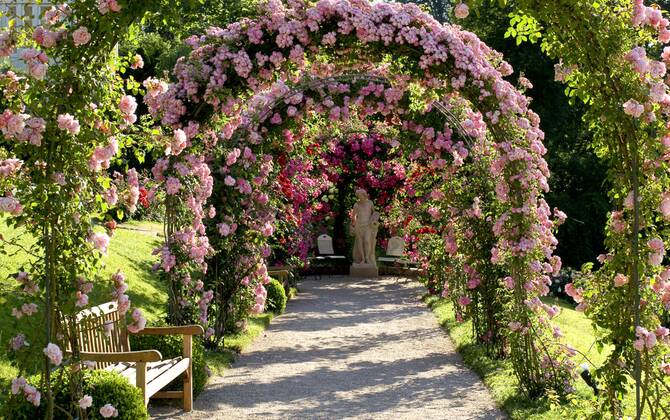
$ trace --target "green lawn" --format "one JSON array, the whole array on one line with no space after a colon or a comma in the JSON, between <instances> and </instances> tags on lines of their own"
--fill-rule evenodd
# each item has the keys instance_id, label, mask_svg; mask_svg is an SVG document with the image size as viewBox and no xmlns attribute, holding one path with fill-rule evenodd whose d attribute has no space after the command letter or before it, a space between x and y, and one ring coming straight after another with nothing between
<instances>
[{"instance_id":1,"label":"green lawn","mask_svg":"<svg viewBox=\"0 0 670 420\"><path fill-rule=\"evenodd\" d=\"M471 322L460 323L455 320L451 302L428 294L424 299L437 317L439 322L448 332L467 365L480 375L490 391L497 404L507 412L512 419L550 420L587 418L596 408L593 392L580 377L576 382L576 392L570 400L559 405L553 404L546 398L530 401L518 391L516 378L510 362L502 360L494 360L488 357L483 348L474 344L471 335ZM578 350L579 354L573 359L578 365L585 363L587 359L598 367L606 359L608 348L599 353L594 343L594 338L590 320L582 313L575 311L572 306L559 299L545 298L544 302L561 306L561 312L553 321L563 332L565 342ZM626 407L632 407L632 394L626 401Z\"/></svg>"}]
</instances>

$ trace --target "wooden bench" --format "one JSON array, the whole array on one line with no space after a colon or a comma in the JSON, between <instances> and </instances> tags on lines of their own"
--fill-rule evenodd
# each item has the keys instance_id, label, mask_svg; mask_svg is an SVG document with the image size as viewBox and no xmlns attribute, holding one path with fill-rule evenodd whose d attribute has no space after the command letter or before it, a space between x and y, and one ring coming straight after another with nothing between
<instances>
[{"instance_id":1,"label":"wooden bench","mask_svg":"<svg viewBox=\"0 0 670 420\"><path fill-rule=\"evenodd\" d=\"M171 359L163 359L159 351L153 350L131 351L129 341L129 332L126 327L124 316L120 315L116 302L110 302L81 311L77 316L79 327L79 340L81 360L96 362L96 368L118 372L141 389L146 406L150 397L182 399L184 412L192 411L192 336L203 334L203 328L198 325L158 327L147 327L136 334L141 335L151 334L155 335L178 334L183 335L183 356ZM183 391L159 391L183 373L185 373L183 383Z\"/></svg>"}]
</instances>

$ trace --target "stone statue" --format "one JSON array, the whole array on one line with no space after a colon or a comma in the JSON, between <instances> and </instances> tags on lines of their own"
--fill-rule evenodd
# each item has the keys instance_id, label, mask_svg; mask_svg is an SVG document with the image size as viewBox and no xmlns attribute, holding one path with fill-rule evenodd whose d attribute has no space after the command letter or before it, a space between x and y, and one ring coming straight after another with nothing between
<instances>
[{"instance_id":1,"label":"stone statue","mask_svg":"<svg viewBox=\"0 0 670 420\"><path fill-rule=\"evenodd\" d=\"M353 207L351 225L355 238L354 242L353 257L354 264L376 267L376 238L379 225L379 213L374 210L374 206L366 191L362 189L357 189L356 194L358 200Z\"/></svg>"}]
</instances>

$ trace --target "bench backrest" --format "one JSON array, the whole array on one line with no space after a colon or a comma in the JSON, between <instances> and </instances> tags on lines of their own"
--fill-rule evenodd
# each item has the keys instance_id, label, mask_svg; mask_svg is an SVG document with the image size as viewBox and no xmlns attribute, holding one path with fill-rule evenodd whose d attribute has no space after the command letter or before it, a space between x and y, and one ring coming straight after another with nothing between
<instances>
[{"instance_id":1,"label":"bench backrest","mask_svg":"<svg viewBox=\"0 0 670 420\"><path fill-rule=\"evenodd\" d=\"M321 234L317 239L317 243L318 251L320 255L333 255L334 253L332 238L326 234Z\"/></svg>"},{"instance_id":2,"label":"bench backrest","mask_svg":"<svg viewBox=\"0 0 670 420\"><path fill-rule=\"evenodd\" d=\"M108 302L82 311L77 314L77 322L79 326L79 339L80 351L85 352L123 352L130 351L128 336L125 321L125 317L120 314L118 310L118 306L116 302ZM104 368L112 363L97 363L97 368Z\"/></svg>"}]
</instances>

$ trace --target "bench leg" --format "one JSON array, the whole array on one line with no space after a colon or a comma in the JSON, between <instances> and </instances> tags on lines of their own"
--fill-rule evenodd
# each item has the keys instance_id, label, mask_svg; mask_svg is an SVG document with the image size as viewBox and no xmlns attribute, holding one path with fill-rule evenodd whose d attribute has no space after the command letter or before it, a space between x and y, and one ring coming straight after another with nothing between
<instances>
[{"instance_id":1,"label":"bench leg","mask_svg":"<svg viewBox=\"0 0 670 420\"><path fill-rule=\"evenodd\" d=\"M189 357L189 365L187 370L184 375L183 388L183 409L186 413L192 411L193 398L192 367L192 335L183 335L183 357Z\"/></svg>"},{"instance_id":2,"label":"bench leg","mask_svg":"<svg viewBox=\"0 0 670 420\"><path fill-rule=\"evenodd\" d=\"M146 362L138 362L136 365L136 387L140 389L144 402L145 406L147 406L149 401L146 390Z\"/></svg>"}]
</instances>

